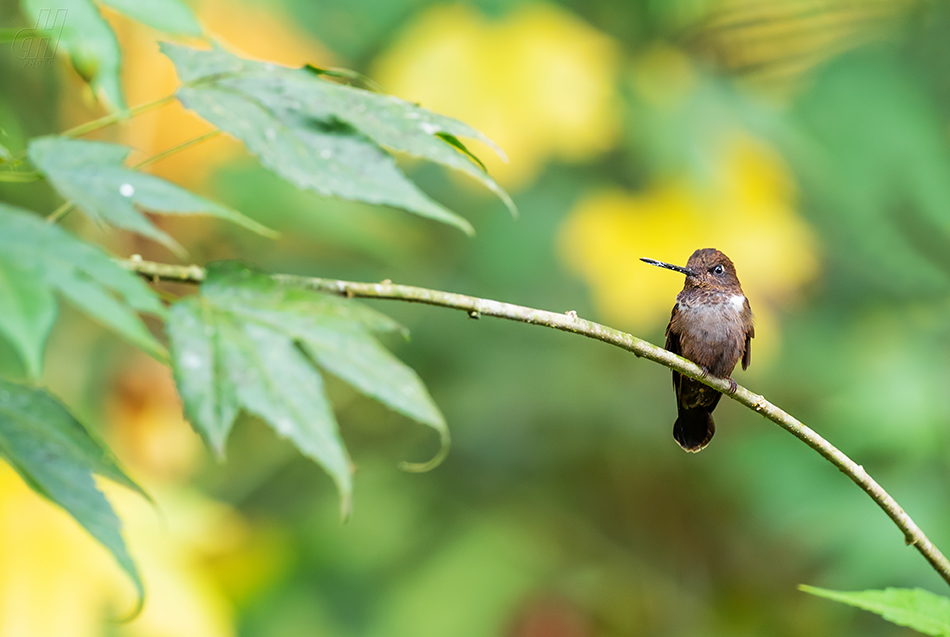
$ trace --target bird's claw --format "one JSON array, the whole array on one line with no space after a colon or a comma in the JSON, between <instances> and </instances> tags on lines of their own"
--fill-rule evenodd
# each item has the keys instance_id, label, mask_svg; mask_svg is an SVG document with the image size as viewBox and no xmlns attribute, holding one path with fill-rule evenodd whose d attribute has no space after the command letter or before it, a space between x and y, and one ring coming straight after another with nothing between
<instances>
[{"instance_id":1,"label":"bird's claw","mask_svg":"<svg viewBox=\"0 0 950 637\"><path fill-rule=\"evenodd\" d=\"M733 395L737 392L738 386L737 382L733 379L730 377L728 378L730 385L730 387L728 391L729 395Z\"/></svg>"}]
</instances>

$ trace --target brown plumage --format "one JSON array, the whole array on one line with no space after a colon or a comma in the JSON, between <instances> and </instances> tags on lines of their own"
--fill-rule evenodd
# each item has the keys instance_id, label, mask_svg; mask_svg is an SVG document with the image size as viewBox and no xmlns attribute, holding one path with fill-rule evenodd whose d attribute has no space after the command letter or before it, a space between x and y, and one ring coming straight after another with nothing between
<instances>
[{"instance_id":1,"label":"brown plumage","mask_svg":"<svg viewBox=\"0 0 950 637\"><path fill-rule=\"evenodd\" d=\"M748 300L743 293L733 263L726 255L711 247L694 251L685 268L649 259L641 259L648 263L683 273L686 277L684 288L678 295L666 333L666 349L692 361L714 376L729 379L734 389L736 385L730 375L741 358L743 370L749 366L751 340L754 336L752 314ZM673 385L677 400L678 416L674 424L674 439L686 451L697 452L703 449L713 437L715 429L712 413L721 398L721 393L705 385L673 371Z\"/></svg>"}]
</instances>

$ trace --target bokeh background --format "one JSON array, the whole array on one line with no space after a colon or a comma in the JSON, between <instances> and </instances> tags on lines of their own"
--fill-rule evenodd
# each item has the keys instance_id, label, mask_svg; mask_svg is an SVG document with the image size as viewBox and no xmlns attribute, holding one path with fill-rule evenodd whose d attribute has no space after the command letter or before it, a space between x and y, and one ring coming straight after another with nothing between
<instances>
[{"instance_id":1,"label":"bokeh background","mask_svg":"<svg viewBox=\"0 0 950 637\"><path fill-rule=\"evenodd\" d=\"M717 247L732 256L758 321L751 368L736 379L807 422L877 476L939 546L950 548L950 15L944 2L899 0L474 0L452 3L423 0L199 0L192 4L207 29L238 52L282 63L355 68L390 92L481 128L507 151L507 165L474 146L521 209L512 220L501 202L463 177L408 160L403 165L428 193L473 221L476 237L398 211L324 199L299 191L260 168L238 143L221 136L149 167L151 171L225 202L283 233L275 242L214 221L160 221L198 261L237 257L272 271L373 281L386 279L561 311L572 310L659 343L682 277L639 263L641 255L683 264L696 247ZM558 332L436 309L381 302L374 305L411 328L411 341L389 343L422 377L450 423L455 446L443 466L425 475L401 473L397 463L430 457L437 445L431 432L329 380L343 435L356 464L354 517L341 526L332 481L259 422L247 418L236 428L225 465L213 461L183 418L169 371L66 308L51 338L44 381L105 438L158 503L157 509L111 484L102 485L117 508L148 589L147 607L134 623L116 624L135 597L109 556L62 513L33 494L7 467L0 468L0 635L71 637L502 637L903 635L909 632L868 614L799 593L799 583L849 590L903 586L945 592L945 586L869 498L802 443L728 399L717 410L718 434L704 453L685 455L670 438L675 409L668 371L614 348ZM0 55L0 121L8 148L103 113L64 59L50 69L22 69L13 55ZM107 12L123 46L123 83L131 105L173 92L175 70L157 50L158 33ZM204 132L208 126L173 104L101 133L102 138L132 145L140 159ZM66 226L118 253L172 262L172 255L142 239L98 229L71 214ZM60 202L41 185L0 184L2 199L46 213ZM10 348L0 342L0 365L7 376L21 372ZM4 26L24 24L13 2L0 7Z\"/></svg>"}]
</instances>

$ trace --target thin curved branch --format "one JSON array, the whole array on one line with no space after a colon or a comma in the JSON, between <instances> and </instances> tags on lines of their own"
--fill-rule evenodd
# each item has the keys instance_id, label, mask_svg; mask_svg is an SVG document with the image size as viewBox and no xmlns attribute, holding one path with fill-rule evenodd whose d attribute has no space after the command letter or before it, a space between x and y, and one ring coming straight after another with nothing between
<instances>
[{"instance_id":1,"label":"thin curved branch","mask_svg":"<svg viewBox=\"0 0 950 637\"><path fill-rule=\"evenodd\" d=\"M705 384L769 419L811 447L845 474L874 500L903 532L907 544L915 546L942 578L950 585L950 562L928 538L904 510L864 469L810 428L760 395L740 386L731 395L729 380L702 375L702 370L695 364L662 348L618 330L577 317L575 312L562 314L486 299L410 286L393 284L389 281L378 283L362 283L288 275L274 275L274 279L288 285L353 297L399 300L462 310L474 318L489 316L552 328L581 335L613 345L660 364ZM149 262L134 258L119 264L149 279L187 283L201 283L205 277L205 270L198 266L179 266Z\"/></svg>"}]
</instances>

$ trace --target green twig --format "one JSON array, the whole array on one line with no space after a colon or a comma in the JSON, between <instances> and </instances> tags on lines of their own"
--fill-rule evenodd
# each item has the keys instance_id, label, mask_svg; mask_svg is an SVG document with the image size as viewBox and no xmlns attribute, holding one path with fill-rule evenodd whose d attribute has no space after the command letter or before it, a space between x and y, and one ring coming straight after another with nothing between
<instances>
[{"instance_id":1,"label":"green twig","mask_svg":"<svg viewBox=\"0 0 950 637\"><path fill-rule=\"evenodd\" d=\"M60 134L65 137L77 137L121 121L158 108L175 99L175 95L172 94L147 103L112 113L87 123L69 129Z\"/></svg>"},{"instance_id":2,"label":"green twig","mask_svg":"<svg viewBox=\"0 0 950 637\"><path fill-rule=\"evenodd\" d=\"M581 335L625 349L637 356L656 362L713 388L775 423L802 441L835 466L866 492L903 532L907 543L914 546L946 582L950 585L950 562L899 505L864 469L814 431L763 397L740 386L731 394L729 380L703 375L703 370L693 363L662 348L618 330L577 317L573 311L563 314L464 295L384 282L380 283L362 283L287 275L274 275L274 279L286 285L353 297L399 300L462 310L472 316L491 316L556 329ZM177 266L132 259L119 264L150 279L200 284L205 278L205 270L198 266Z\"/></svg>"},{"instance_id":3,"label":"green twig","mask_svg":"<svg viewBox=\"0 0 950 637\"><path fill-rule=\"evenodd\" d=\"M27 183L41 180L43 177L39 172L13 171L0 171L0 182L6 182Z\"/></svg>"},{"instance_id":4,"label":"green twig","mask_svg":"<svg viewBox=\"0 0 950 637\"><path fill-rule=\"evenodd\" d=\"M183 150L212 138L220 134L220 129L215 129L202 135L185 141L177 145L160 152L132 166L133 169L140 170L169 156Z\"/></svg>"},{"instance_id":5,"label":"green twig","mask_svg":"<svg viewBox=\"0 0 950 637\"><path fill-rule=\"evenodd\" d=\"M77 137L99 129L157 108L175 99L175 95L171 94L153 101L110 114L64 131L61 135L65 137ZM27 156L27 150L23 149L8 159L6 163L16 163L21 161Z\"/></svg>"},{"instance_id":6,"label":"green twig","mask_svg":"<svg viewBox=\"0 0 950 637\"><path fill-rule=\"evenodd\" d=\"M0 28L0 43L4 43L11 42L15 43L18 41L22 42L31 38L41 37L44 35L44 31L40 30L23 28Z\"/></svg>"},{"instance_id":7,"label":"green twig","mask_svg":"<svg viewBox=\"0 0 950 637\"><path fill-rule=\"evenodd\" d=\"M47 223L54 224L56 223L69 214L76 205L73 201L70 200L65 202L50 214L46 219Z\"/></svg>"}]
</instances>

